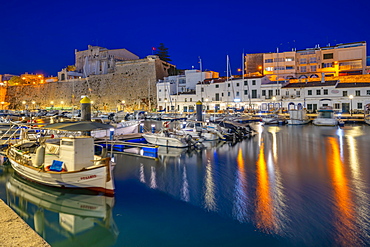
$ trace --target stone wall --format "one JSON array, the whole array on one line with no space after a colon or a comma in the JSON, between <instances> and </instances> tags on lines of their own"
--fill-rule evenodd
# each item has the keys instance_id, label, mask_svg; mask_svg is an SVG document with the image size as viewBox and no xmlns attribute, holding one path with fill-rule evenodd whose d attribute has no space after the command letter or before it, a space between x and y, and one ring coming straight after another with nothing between
<instances>
[{"instance_id":1,"label":"stone wall","mask_svg":"<svg viewBox=\"0 0 370 247\"><path fill-rule=\"evenodd\" d=\"M103 75L94 75L84 79L64 82L57 82L38 85L16 86L8 87L5 98L5 100L9 105L9 109L27 109L39 108L44 109L47 107L72 107L73 105L78 108L80 106L79 102L82 95L88 95L93 102L93 106L94 110L107 111L123 110L127 111L140 110L147 110L156 108L156 81L168 75L168 70L174 66L152 57L148 58L117 63L115 72ZM33 100L36 104L31 104ZM27 103L22 104L23 100ZM121 103L125 100L125 104Z\"/></svg>"}]
</instances>

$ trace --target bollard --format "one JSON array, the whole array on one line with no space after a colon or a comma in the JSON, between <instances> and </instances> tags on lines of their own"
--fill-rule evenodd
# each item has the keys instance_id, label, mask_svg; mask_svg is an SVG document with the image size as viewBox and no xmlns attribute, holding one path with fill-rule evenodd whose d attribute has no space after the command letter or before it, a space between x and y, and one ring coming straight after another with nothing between
<instances>
[{"instance_id":1,"label":"bollard","mask_svg":"<svg viewBox=\"0 0 370 247\"><path fill-rule=\"evenodd\" d=\"M139 132L142 133L144 133L144 124L142 123L141 122Z\"/></svg>"},{"instance_id":2,"label":"bollard","mask_svg":"<svg viewBox=\"0 0 370 247\"><path fill-rule=\"evenodd\" d=\"M200 101L199 100L196 104L196 120L199 121L203 121L203 117L202 114L203 116L202 102Z\"/></svg>"},{"instance_id":3,"label":"bollard","mask_svg":"<svg viewBox=\"0 0 370 247\"><path fill-rule=\"evenodd\" d=\"M153 123L151 126L151 132L154 133L155 133L155 125Z\"/></svg>"},{"instance_id":4,"label":"bollard","mask_svg":"<svg viewBox=\"0 0 370 247\"><path fill-rule=\"evenodd\" d=\"M91 100L86 96L80 101L81 105L81 120L84 121L91 121Z\"/></svg>"},{"instance_id":5,"label":"bollard","mask_svg":"<svg viewBox=\"0 0 370 247\"><path fill-rule=\"evenodd\" d=\"M110 128L110 139L112 142L114 135L114 128Z\"/></svg>"}]
</instances>

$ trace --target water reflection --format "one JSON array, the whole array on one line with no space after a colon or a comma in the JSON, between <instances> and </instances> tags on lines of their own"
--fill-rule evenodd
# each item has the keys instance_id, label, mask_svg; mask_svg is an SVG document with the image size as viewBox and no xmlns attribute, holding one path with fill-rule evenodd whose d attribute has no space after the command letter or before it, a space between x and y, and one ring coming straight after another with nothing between
<instances>
[{"instance_id":1,"label":"water reflection","mask_svg":"<svg viewBox=\"0 0 370 247\"><path fill-rule=\"evenodd\" d=\"M340 158L340 153L339 146L336 139L332 137L328 138L327 162L328 164L334 191L335 215L336 213L335 225L337 233L336 239L339 245L344 246L353 246L358 240L356 234L357 229L354 223L355 215L353 200L354 199L349 187L348 180L343 162Z\"/></svg>"},{"instance_id":2,"label":"water reflection","mask_svg":"<svg viewBox=\"0 0 370 247\"><path fill-rule=\"evenodd\" d=\"M112 210L114 203L114 198L98 195L75 194L67 193L61 190L48 188L44 186L35 185L13 175L6 184L7 204L19 215L41 236L53 246L111 246L115 244L119 232L112 218Z\"/></svg>"},{"instance_id":3,"label":"water reflection","mask_svg":"<svg viewBox=\"0 0 370 247\"><path fill-rule=\"evenodd\" d=\"M248 207L249 205L247 191L247 179L245 166L244 162L243 153L241 148L238 149L237 162L237 167L235 179L234 198L233 216L240 222L244 222L248 220Z\"/></svg>"}]
</instances>

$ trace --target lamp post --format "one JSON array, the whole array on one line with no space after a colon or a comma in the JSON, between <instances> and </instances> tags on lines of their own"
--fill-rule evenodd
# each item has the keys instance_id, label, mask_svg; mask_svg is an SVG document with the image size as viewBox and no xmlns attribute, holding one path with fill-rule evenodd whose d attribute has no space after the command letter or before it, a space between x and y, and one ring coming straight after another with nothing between
<instances>
[{"instance_id":1,"label":"lamp post","mask_svg":"<svg viewBox=\"0 0 370 247\"><path fill-rule=\"evenodd\" d=\"M63 111L64 105L64 101L59 102L61 103L62 109Z\"/></svg>"},{"instance_id":2,"label":"lamp post","mask_svg":"<svg viewBox=\"0 0 370 247\"><path fill-rule=\"evenodd\" d=\"M33 101L32 100L33 110L35 110L35 103L37 102Z\"/></svg>"},{"instance_id":3,"label":"lamp post","mask_svg":"<svg viewBox=\"0 0 370 247\"><path fill-rule=\"evenodd\" d=\"M167 103L167 99L164 100L165 104L165 114L167 111L166 105Z\"/></svg>"},{"instance_id":4,"label":"lamp post","mask_svg":"<svg viewBox=\"0 0 370 247\"><path fill-rule=\"evenodd\" d=\"M53 110L53 107L54 101L52 101L50 102L51 106L51 110Z\"/></svg>"},{"instance_id":5,"label":"lamp post","mask_svg":"<svg viewBox=\"0 0 370 247\"><path fill-rule=\"evenodd\" d=\"M353 110L352 105L353 95L349 95L350 103L350 116L352 116L352 112Z\"/></svg>"}]
</instances>

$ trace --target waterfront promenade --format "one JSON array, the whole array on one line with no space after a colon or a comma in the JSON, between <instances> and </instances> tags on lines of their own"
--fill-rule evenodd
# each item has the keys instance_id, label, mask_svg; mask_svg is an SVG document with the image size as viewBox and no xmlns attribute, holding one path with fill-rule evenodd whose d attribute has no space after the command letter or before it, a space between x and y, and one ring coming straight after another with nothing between
<instances>
[{"instance_id":1,"label":"waterfront promenade","mask_svg":"<svg viewBox=\"0 0 370 247\"><path fill-rule=\"evenodd\" d=\"M0 246L5 247L17 246L28 247L46 247L51 246L41 237L28 225L11 209L0 199Z\"/></svg>"}]
</instances>

